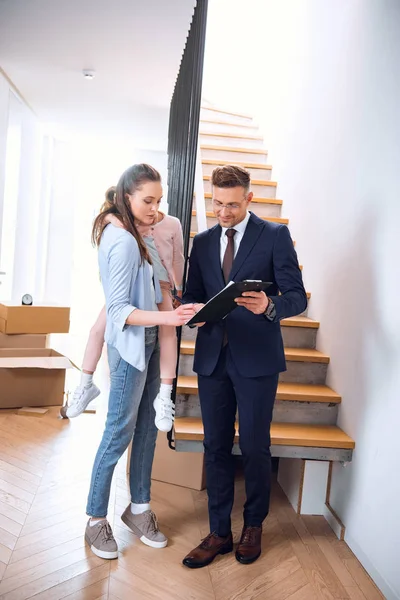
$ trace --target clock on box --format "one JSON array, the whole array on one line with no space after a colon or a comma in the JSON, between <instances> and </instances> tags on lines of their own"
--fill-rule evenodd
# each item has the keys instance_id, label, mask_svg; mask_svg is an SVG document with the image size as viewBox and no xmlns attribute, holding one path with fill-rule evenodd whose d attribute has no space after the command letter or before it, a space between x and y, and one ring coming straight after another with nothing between
<instances>
[{"instance_id":1,"label":"clock on box","mask_svg":"<svg viewBox=\"0 0 400 600\"><path fill-rule=\"evenodd\" d=\"M0 333L7 334L40 334L63 333L69 333L70 319L70 308L61 306L53 305L28 304L28 302L33 302L30 296L26 294L23 301L27 304L17 305L13 303L0 303Z\"/></svg>"}]
</instances>

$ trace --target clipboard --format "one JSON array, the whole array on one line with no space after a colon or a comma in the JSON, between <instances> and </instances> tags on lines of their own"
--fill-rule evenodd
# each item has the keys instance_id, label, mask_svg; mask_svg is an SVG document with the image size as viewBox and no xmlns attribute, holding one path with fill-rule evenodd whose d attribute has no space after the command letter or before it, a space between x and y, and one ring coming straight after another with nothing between
<instances>
[{"instance_id":1,"label":"clipboard","mask_svg":"<svg viewBox=\"0 0 400 600\"><path fill-rule=\"evenodd\" d=\"M272 285L272 282L264 282L260 280L246 280L239 282L229 282L225 288L206 303L203 308L198 311L187 324L191 328L198 323L207 322L217 322L223 319L238 306L234 299L241 296L243 292L254 291L264 291Z\"/></svg>"}]
</instances>

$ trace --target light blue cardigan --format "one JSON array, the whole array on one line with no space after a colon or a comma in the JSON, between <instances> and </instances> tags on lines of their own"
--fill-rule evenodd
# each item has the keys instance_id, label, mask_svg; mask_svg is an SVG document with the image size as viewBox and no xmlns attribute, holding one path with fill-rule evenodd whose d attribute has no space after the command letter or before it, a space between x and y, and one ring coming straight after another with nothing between
<instances>
[{"instance_id":1,"label":"light blue cardigan","mask_svg":"<svg viewBox=\"0 0 400 600\"><path fill-rule=\"evenodd\" d=\"M145 356L144 327L126 325L126 319L136 308L144 310L153 310L151 287L152 286L151 271L147 261L141 261L138 245L134 237L128 232L122 228L108 224L105 229L100 242L98 256L100 274L105 295L107 316L105 338L105 342L116 348L123 359L142 372L145 367ZM154 276L156 302L161 303L162 295L158 280Z\"/></svg>"}]
</instances>

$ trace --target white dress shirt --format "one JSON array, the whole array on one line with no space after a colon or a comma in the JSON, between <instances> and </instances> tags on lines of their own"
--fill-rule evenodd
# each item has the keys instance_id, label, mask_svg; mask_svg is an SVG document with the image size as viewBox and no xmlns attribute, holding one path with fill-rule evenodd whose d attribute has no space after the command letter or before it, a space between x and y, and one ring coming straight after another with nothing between
<instances>
[{"instance_id":1,"label":"white dress shirt","mask_svg":"<svg viewBox=\"0 0 400 600\"><path fill-rule=\"evenodd\" d=\"M236 233L234 237L234 256L235 258L247 226L250 216L250 212L247 212L246 216L243 221L231 228L235 229ZM220 254L221 266L222 266L224 257L228 242L228 237L226 236L226 232L229 228L222 228L221 236L220 241Z\"/></svg>"}]
</instances>

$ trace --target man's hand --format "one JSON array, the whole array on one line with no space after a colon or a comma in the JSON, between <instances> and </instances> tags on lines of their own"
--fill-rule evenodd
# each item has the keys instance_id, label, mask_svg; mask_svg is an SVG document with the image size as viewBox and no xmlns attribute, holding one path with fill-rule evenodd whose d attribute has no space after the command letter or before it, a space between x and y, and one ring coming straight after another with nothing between
<instances>
[{"instance_id":1,"label":"man's hand","mask_svg":"<svg viewBox=\"0 0 400 600\"><path fill-rule=\"evenodd\" d=\"M194 303L194 308L196 312L196 313L204 307L204 304L200 303L196 303L195 305ZM203 323L197 323L196 326L198 327L202 327L204 324L205 326L205 322L201 322Z\"/></svg>"},{"instance_id":2,"label":"man's hand","mask_svg":"<svg viewBox=\"0 0 400 600\"><path fill-rule=\"evenodd\" d=\"M244 292L241 297L236 298L235 301L238 306L242 306L257 315L263 314L266 310L269 303L269 299L265 293L266 292L261 291L259 292Z\"/></svg>"}]
</instances>

